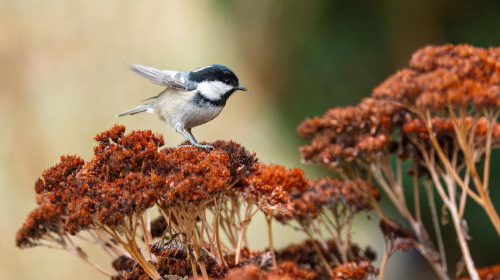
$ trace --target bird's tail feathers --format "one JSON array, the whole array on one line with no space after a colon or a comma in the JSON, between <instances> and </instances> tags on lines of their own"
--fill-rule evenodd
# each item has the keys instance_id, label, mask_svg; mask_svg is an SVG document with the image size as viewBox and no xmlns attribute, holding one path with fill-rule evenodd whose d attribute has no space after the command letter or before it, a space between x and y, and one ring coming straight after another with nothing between
<instances>
[{"instance_id":1,"label":"bird's tail feathers","mask_svg":"<svg viewBox=\"0 0 500 280\"><path fill-rule=\"evenodd\" d=\"M159 85L164 85L164 81L166 77L168 79L166 71L156 69L152 67L149 67L137 64L135 64L130 65L130 66L133 71L143 77L148 79L152 82Z\"/></svg>"},{"instance_id":2,"label":"bird's tail feathers","mask_svg":"<svg viewBox=\"0 0 500 280\"><path fill-rule=\"evenodd\" d=\"M116 116L119 117L120 117L128 115L132 115L144 112L153 113L154 113L154 109L152 105L150 104L144 104L136 107L127 111L121 113Z\"/></svg>"}]
</instances>

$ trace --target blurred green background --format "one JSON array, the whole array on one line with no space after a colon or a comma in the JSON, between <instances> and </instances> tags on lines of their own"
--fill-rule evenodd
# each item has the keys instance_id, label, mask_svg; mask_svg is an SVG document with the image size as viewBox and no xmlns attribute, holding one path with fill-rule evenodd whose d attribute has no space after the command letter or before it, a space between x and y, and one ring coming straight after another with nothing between
<instances>
[{"instance_id":1,"label":"blurred green background","mask_svg":"<svg viewBox=\"0 0 500 280\"><path fill-rule=\"evenodd\" d=\"M412 52L426 44L468 43L483 47L500 46L500 1L432 0L410 1L388 0L360 1L171 1L149 0L70 1L0 0L0 95L2 107L0 111L0 279L104 279L70 254L42 248L22 251L14 247L14 236L27 214L35 206L33 184L44 169L56 163L61 154L78 154L89 160L92 154L93 136L116 123L125 124L128 129L151 129L164 135L168 145L177 145L182 139L153 116L147 114L118 120L114 116L158 92L160 88L133 74L128 69L127 63L138 63L166 69L187 70L213 63L225 64L234 70L250 91L233 96L224 111L217 119L195 130L197 137L204 140L232 139L255 151L262 161L279 163L290 167L301 166L297 149L302 142L295 133L297 124L308 116L320 115L328 108L356 103L387 76L406 65ZM470 203L467 212L471 237L471 249L478 267L500 262L499 239L482 210ZM388 273L392 279L421 279L427 265L415 253L396 254L389 264ZM354 239L361 244L371 244L379 251L382 247L376 219L367 219L366 215L357 220ZM278 246L300 241L303 237L290 229L278 227L274 236ZM459 253L451 226L445 226L445 233L450 259L457 260ZM257 249L267 245L260 237L264 228L260 220L252 226L251 240ZM492 166L492 186L500 185L500 154L496 152ZM320 168L306 167L308 174L312 177L325 173ZM500 190L493 186L492 195L496 205L500 205ZM92 255L104 262L109 262L95 250Z\"/></svg>"}]
</instances>

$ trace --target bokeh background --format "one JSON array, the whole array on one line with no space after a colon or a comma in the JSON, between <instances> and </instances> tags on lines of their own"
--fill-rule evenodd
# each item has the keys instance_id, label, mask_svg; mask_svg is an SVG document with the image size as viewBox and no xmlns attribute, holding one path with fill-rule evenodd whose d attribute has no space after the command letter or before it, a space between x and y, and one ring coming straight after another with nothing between
<instances>
[{"instance_id":1,"label":"bokeh background","mask_svg":"<svg viewBox=\"0 0 500 280\"><path fill-rule=\"evenodd\" d=\"M202 140L232 139L255 151L262 161L279 163L291 167L302 167L297 150L302 141L296 134L296 125L306 117L322 114L327 108L357 103L387 76L406 65L412 52L426 44L469 43L483 47L500 46L500 1L434 0L409 1L391 0L355 1L235 1L85 0L75 1L53 0L0 0L0 279L105 279L68 253L39 248L22 251L14 247L14 236L26 215L35 206L33 184L44 169L56 163L62 154L78 154L89 160L92 154L93 136L117 123L125 124L128 129L150 129L164 134L168 145L177 145L182 139L154 117L147 114L120 119L114 116L162 90L128 71L127 63L138 63L168 69L187 70L214 63L224 64L233 69L250 91L234 95L221 115L215 120L193 131ZM472 252L479 267L500 262L500 241L482 210L470 203L468 213ZM421 279L428 268L415 252L410 252L392 257L387 273L393 279ZM381 250L381 239L376 220L365 215L356 221L354 240ZM500 208L500 154L496 152L492 166L492 197ZM304 238L292 230L278 226L274 240L279 247ZM445 233L450 259L457 260L459 255L452 228L446 225ZM251 241L257 249L264 247L262 222L252 225ZM310 177L326 174L319 168L305 167ZM95 252L90 252L103 262L110 262ZM390 204L383 205L391 212Z\"/></svg>"}]
</instances>

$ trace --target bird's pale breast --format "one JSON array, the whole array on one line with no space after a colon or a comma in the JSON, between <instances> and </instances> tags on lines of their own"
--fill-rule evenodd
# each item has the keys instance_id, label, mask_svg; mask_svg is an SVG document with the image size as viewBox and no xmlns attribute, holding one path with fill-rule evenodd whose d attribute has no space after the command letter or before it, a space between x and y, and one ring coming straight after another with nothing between
<instances>
[{"instance_id":1,"label":"bird's pale breast","mask_svg":"<svg viewBox=\"0 0 500 280\"><path fill-rule=\"evenodd\" d=\"M224 107L207 106L201 107L193 102L194 95L197 94L193 91L185 91L169 90L155 101L155 111L163 121L164 121L174 128L180 126L183 128L191 128L205 123L213 119L219 115L223 108Z\"/></svg>"}]
</instances>

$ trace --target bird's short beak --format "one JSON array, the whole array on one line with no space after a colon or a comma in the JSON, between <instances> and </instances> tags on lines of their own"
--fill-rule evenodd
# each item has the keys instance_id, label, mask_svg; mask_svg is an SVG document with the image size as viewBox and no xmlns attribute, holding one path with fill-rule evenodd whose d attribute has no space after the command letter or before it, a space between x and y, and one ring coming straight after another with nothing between
<instances>
[{"instance_id":1,"label":"bird's short beak","mask_svg":"<svg viewBox=\"0 0 500 280\"><path fill-rule=\"evenodd\" d=\"M242 91L247 91L247 88L246 87L242 85L237 85L239 86L235 89Z\"/></svg>"}]
</instances>

